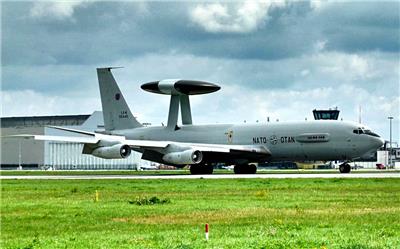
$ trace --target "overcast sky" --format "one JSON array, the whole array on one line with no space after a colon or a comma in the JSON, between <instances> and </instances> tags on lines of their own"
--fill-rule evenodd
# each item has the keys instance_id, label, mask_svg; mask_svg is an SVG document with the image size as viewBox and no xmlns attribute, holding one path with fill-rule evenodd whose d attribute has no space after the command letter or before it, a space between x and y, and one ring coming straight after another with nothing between
<instances>
[{"instance_id":1,"label":"overcast sky","mask_svg":"<svg viewBox=\"0 0 400 249\"><path fill-rule=\"evenodd\" d=\"M114 70L114 75L132 110L141 122L150 122L156 125L166 122L169 97L141 91L140 85L145 82L169 78L194 79L213 82L222 86L221 91L208 95L192 97L193 119L195 123L247 123L266 122L267 116L272 121L312 120L312 109L338 107L344 120L357 121L361 107L361 121L389 140L389 116L394 116L394 140L399 140L400 72L400 38L399 25L400 2L328 2L324 1L302 2L269 1L223 2L208 3L194 2L101 2L85 1L60 2L7 2L1 1L1 45L2 65L1 94L2 116L62 115L67 114L88 114L101 109L101 104L95 67L123 66L123 69Z\"/></svg>"}]
</instances>

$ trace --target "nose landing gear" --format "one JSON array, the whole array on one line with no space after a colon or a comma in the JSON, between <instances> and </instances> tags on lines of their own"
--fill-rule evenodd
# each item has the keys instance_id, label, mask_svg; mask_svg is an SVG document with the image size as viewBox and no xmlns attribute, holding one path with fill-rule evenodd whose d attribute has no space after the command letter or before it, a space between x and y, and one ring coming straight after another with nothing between
<instances>
[{"instance_id":1,"label":"nose landing gear","mask_svg":"<svg viewBox=\"0 0 400 249\"><path fill-rule=\"evenodd\" d=\"M351 166L346 162L342 163L340 166L339 164L339 169L340 173L350 173L351 169Z\"/></svg>"}]
</instances>

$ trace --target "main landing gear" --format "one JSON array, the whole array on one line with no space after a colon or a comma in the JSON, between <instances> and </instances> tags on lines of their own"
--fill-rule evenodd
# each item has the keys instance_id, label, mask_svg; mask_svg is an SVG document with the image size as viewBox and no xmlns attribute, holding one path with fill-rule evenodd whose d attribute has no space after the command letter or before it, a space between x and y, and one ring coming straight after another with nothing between
<instances>
[{"instance_id":1,"label":"main landing gear","mask_svg":"<svg viewBox=\"0 0 400 249\"><path fill-rule=\"evenodd\" d=\"M340 173L350 173L351 169L351 166L346 162L343 163L339 165L339 169Z\"/></svg>"},{"instance_id":2,"label":"main landing gear","mask_svg":"<svg viewBox=\"0 0 400 249\"><path fill-rule=\"evenodd\" d=\"M190 170L191 174L195 175L204 174L212 174L213 172L213 165L209 164L194 164L190 166Z\"/></svg>"},{"instance_id":3,"label":"main landing gear","mask_svg":"<svg viewBox=\"0 0 400 249\"><path fill-rule=\"evenodd\" d=\"M194 164L190 166L190 173L194 175L205 174L212 174L213 172L213 165L209 164ZM255 164L240 164L234 166L234 173L237 174L255 174L257 170L257 168Z\"/></svg>"},{"instance_id":4,"label":"main landing gear","mask_svg":"<svg viewBox=\"0 0 400 249\"><path fill-rule=\"evenodd\" d=\"M257 169L256 165L252 164L239 164L234 166L234 173L237 174L255 174L257 170Z\"/></svg>"}]
</instances>

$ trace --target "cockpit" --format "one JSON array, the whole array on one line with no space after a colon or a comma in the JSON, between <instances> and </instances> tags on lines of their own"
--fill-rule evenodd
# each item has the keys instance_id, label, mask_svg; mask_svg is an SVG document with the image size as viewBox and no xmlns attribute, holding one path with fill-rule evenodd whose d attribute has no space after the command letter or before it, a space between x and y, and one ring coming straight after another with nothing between
<instances>
[{"instance_id":1,"label":"cockpit","mask_svg":"<svg viewBox=\"0 0 400 249\"><path fill-rule=\"evenodd\" d=\"M359 127L358 129L353 130L353 133L361 135L359 134L363 134L376 137L380 137L379 135L371 131L371 130Z\"/></svg>"}]
</instances>

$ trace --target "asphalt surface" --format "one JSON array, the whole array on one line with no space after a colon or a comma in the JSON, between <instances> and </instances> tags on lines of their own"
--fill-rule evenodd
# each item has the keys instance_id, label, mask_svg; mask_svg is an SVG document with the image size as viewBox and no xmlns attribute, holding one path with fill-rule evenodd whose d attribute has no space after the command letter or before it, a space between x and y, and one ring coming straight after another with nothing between
<instances>
[{"instance_id":1,"label":"asphalt surface","mask_svg":"<svg viewBox=\"0 0 400 249\"><path fill-rule=\"evenodd\" d=\"M20 175L10 176L0 176L0 180L11 179L51 180L82 180L105 179L175 179L247 179L254 178L277 179L304 178L400 178L400 173L371 173L339 174L326 174L323 173L319 174L247 174L240 175L230 174L224 174L202 175L46 175L24 176Z\"/></svg>"}]
</instances>

